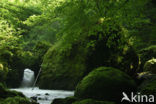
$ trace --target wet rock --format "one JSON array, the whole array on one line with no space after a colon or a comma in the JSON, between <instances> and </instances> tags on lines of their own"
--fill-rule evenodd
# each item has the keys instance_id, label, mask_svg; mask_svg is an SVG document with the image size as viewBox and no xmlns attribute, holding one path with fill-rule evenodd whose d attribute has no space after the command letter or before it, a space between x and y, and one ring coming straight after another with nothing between
<instances>
[{"instance_id":1,"label":"wet rock","mask_svg":"<svg viewBox=\"0 0 156 104\"><path fill-rule=\"evenodd\" d=\"M48 97L45 97L41 98L43 97L38 97L38 100L48 100Z\"/></svg>"},{"instance_id":2,"label":"wet rock","mask_svg":"<svg viewBox=\"0 0 156 104\"><path fill-rule=\"evenodd\" d=\"M29 97L33 100L31 101L37 101L37 96Z\"/></svg>"},{"instance_id":3,"label":"wet rock","mask_svg":"<svg viewBox=\"0 0 156 104\"><path fill-rule=\"evenodd\" d=\"M45 93L45 95L49 96L50 94L49 93Z\"/></svg>"}]
</instances>

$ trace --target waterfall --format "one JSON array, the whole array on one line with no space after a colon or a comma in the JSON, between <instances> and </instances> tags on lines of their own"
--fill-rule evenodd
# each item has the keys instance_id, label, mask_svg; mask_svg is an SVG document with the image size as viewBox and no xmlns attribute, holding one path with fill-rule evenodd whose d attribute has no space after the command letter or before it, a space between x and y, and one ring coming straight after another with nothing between
<instances>
[{"instance_id":1,"label":"waterfall","mask_svg":"<svg viewBox=\"0 0 156 104\"><path fill-rule=\"evenodd\" d=\"M31 70L27 68L27 69L24 70L23 79L21 85L21 87L32 87L32 86L34 82L35 77L34 76L34 71Z\"/></svg>"}]
</instances>

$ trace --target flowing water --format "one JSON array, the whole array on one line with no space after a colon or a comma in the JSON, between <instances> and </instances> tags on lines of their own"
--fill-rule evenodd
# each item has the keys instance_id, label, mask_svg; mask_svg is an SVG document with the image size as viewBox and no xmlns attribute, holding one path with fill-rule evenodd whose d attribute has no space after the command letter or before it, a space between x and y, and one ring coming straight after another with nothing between
<instances>
[{"instance_id":1,"label":"flowing water","mask_svg":"<svg viewBox=\"0 0 156 104\"><path fill-rule=\"evenodd\" d=\"M21 87L31 87L33 85L35 77L34 76L34 71L31 70L27 68L27 69L24 70L23 79L21 85Z\"/></svg>"},{"instance_id":2,"label":"flowing water","mask_svg":"<svg viewBox=\"0 0 156 104\"><path fill-rule=\"evenodd\" d=\"M34 97L32 98L36 98L38 103L41 104L51 104L52 101L56 98L65 98L71 96L75 95L74 94L74 91L70 91L56 90L47 90L36 88L38 87L33 88L32 86L34 82L35 78L34 75L34 71L33 71L29 69L25 69L24 72L23 76L23 80L21 84L21 88L14 89L10 89L13 90L18 91L23 93L26 97L30 98Z\"/></svg>"},{"instance_id":3,"label":"flowing water","mask_svg":"<svg viewBox=\"0 0 156 104\"><path fill-rule=\"evenodd\" d=\"M56 98L65 98L71 96L75 95L74 94L74 91L70 91L56 90L46 90L40 89L36 87L36 89L35 87L32 91L32 88L22 88L12 89L10 90L15 90L23 93L26 97L30 98L31 97L37 97L37 102L40 104L51 104L52 101Z\"/></svg>"}]
</instances>

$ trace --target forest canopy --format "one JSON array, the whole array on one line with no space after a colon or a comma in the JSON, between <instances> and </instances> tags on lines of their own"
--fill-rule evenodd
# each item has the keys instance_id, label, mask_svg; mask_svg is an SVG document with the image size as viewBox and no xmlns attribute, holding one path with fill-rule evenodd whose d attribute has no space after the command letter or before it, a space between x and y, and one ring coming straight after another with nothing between
<instances>
[{"instance_id":1,"label":"forest canopy","mask_svg":"<svg viewBox=\"0 0 156 104\"><path fill-rule=\"evenodd\" d=\"M123 97L121 95L123 91L132 92L142 92L138 94L151 94L156 95L156 85L155 83L156 65L156 1L155 0L0 0L0 103L4 104L18 101L24 101L28 104L36 104L25 98L23 94L10 91L5 87L14 88L21 87L24 73L26 71L33 73L33 78L38 78L36 86L42 89L69 90L75 90L75 96L63 99L55 99L53 104L65 104L69 102L72 104L95 104L93 103L100 104L122 104L118 100ZM49 94L44 94L49 96Z\"/></svg>"},{"instance_id":2,"label":"forest canopy","mask_svg":"<svg viewBox=\"0 0 156 104\"><path fill-rule=\"evenodd\" d=\"M9 80L14 79L18 82L21 81L24 68L28 67L34 70L36 76L41 66L43 69L43 76L41 76L41 83L45 76L50 72L54 72L54 75L63 75L61 74L55 73L55 70L62 70L59 72L64 73L63 68L73 74L73 70L78 72L80 71L81 75L76 74L75 76L79 76L76 80L84 76L95 68L105 65L106 66L110 66L114 63L117 63L112 67L121 68L122 71L125 67L127 68L125 72L129 72L128 69L136 69L132 71L135 72L137 68L138 64L133 64L139 60L137 59L133 60L134 59L126 57L126 55L132 54L137 57L138 52L142 49L156 44L155 37L156 39L155 30L156 26L155 21L156 16L154 13L156 9L154 0L67 0L1 0L0 3L0 62L7 71L2 80L10 86L12 86ZM14 77L13 72L19 72L15 74L17 74L17 78ZM48 79L52 77L52 75L48 75ZM104 54L106 55L99 56L98 54ZM129 59L129 62L125 62L126 59ZM73 66L68 66L72 63L74 63ZM130 64L132 60L132 66ZM74 74L70 76L71 78ZM61 61L65 61L64 63Z\"/></svg>"}]
</instances>

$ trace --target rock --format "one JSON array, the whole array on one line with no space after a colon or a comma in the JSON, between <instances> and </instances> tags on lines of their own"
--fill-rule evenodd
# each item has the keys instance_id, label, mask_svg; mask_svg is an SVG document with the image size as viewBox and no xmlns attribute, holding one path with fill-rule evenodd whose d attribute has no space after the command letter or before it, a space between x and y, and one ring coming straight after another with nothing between
<instances>
[{"instance_id":1,"label":"rock","mask_svg":"<svg viewBox=\"0 0 156 104\"><path fill-rule=\"evenodd\" d=\"M48 100L48 97L38 97L38 100Z\"/></svg>"},{"instance_id":2,"label":"rock","mask_svg":"<svg viewBox=\"0 0 156 104\"><path fill-rule=\"evenodd\" d=\"M52 103L50 104L73 104L73 102L78 101L78 98L74 97L68 97L66 98L62 99L64 98L60 98L54 99Z\"/></svg>"},{"instance_id":3,"label":"rock","mask_svg":"<svg viewBox=\"0 0 156 104\"><path fill-rule=\"evenodd\" d=\"M11 91L9 90L0 83L0 104L39 104L35 102L36 101L30 102L30 100L25 97L22 93L15 91Z\"/></svg>"},{"instance_id":4,"label":"rock","mask_svg":"<svg viewBox=\"0 0 156 104\"><path fill-rule=\"evenodd\" d=\"M97 37L93 37L96 35L89 37L85 40L92 41L96 41L94 49L93 47L87 48L86 47L88 44L82 42L82 41L71 44L70 43L69 49L65 44L65 43L60 42L60 43L53 46L48 50L44 57L42 65L42 69L43 73L41 75L39 83L39 87L43 89L57 89L70 90L74 90L77 84L83 77L96 68L102 66L109 66L117 68L127 73L127 74L134 75L138 66L138 57L135 51L132 47L128 46L125 46L125 48L120 50L120 49L115 48L119 46L117 46L111 47L111 48L106 45L106 40L108 39L99 40L97 35L96 34ZM80 44L84 44L85 45L80 45Z\"/></svg>"},{"instance_id":5,"label":"rock","mask_svg":"<svg viewBox=\"0 0 156 104\"><path fill-rule=\"evenodd\" d=\"M42 98L40 97L38 97L38 100L42 100Z\"/></svg>"},{"instance_id":6,"label":"rock","mask_svg":"<svg viewBox=\"0 0 156 104\"><path fill-rule=\"evenodd\" d=\"M139 85L146 80L148 80L152 79L153 75L154 76L156 75L149 73L151 72L140 72L142 73L137 73L137 76L136 81L138 85Z\"/></svg>"},{"instance_id":7,"label":"rock","mask_svg":"<svg viewBox=\"0 0 156 104\"><path fill-rule=\"evenodd\" d=\"M17 96L15 97L9 97L5 99L0 103L3 104L39 104L35 102L30 102L29 99Z\"/></svg>"},{"instance_id":8,"label":"rock","mask_svg":"<svg viewBox=\"0 0 156 104\"><path fill-rule=\"evenodd\" d=\"M142 73L138 73L137 79L143 79L144 80L152 78L153 74L152 74L149 72L140 72Z\"/></svg>"},{"instance_id":9,"label":"rock","mask_svg":"<svg viewBox=\"0 0 156 104\"><path fill-rule=\"evenodd\" d=\"M55 98L51 104L64 104L64 99L60 98L56 98L56 100Z\"/></svg>"},{"instance_id":10,"label":"rock","mask_svg":"<svg viewBox=\"0 0 156 104\"><path fill-rule=\"evenodd\" d=\"M156 45L152 45L154 46L150 46L139 51L140 61L141 62L140 66L139 71L142 72L145 64L146 62L147 61L153 58L156 58Z\"/></svg>"},{"instance_id":11,"label":"rock","mask_svg":"<svg viewBox=\"0 0 156 104\"><path fill-rule=\"evenodd\" d=\"M16 96L25 97L21 92L13 91L11 91L6 88L0 83L0 98L3 98L4 99L8 97L15 97Z\"/></svg>"},{"instance_id":12,"label":"rock","mask_svg":"<svg viewBox=\"0 0 156 104\"><path fill-rule=\"evenodd\" d=\"M29 98L33 99L32 100L37 102L37 96L33 96Z\"/></svg>"},{"instance_id":13,"label":"rock","mask_svg":"<svg viewBox=\"0 0 156 104\"><path fill-rule=\"evenodd\" d=\"M88 98L105 101L119 101L120 103L120 99L124 96L122 96L122 92L130 93L131 92L136 90L136 84L132 78L131 78L125 73L117 69L110 67L100 67L94 70L85 77L83 79L77 86L75 92L75 97L77 97L83 99L88 99Z\"/></svg>"},{"instance_id":14,"label":"rock","mask_svg":"<svg viewBox=\"0 0 156 104\"><path fill-rule=\"evenodd\" d=\"M156 58L155 60L154 58L149 60L145 63L144 67L144 71L148 71L153 74L156 74Z\"/></svg>"},{"instance_id":15,"label":"rock","mask_svg":"<svg viewBox=\"0 0 156 104\"><path fill-rule=\"evenodd\" d=\"M152 79L146 80L138 87L138 91L142 93L143 94L150 95L152 95L156 96L156 75L151 78Z\"/></svg>"},{"instance_id":16,"label":"rock","mask_svg":"<svg viewBox=\"0 0 156 104\"><path fill-rule=\"evenodd\" d=\"M53 89L70 90L74 90L79 80L82 79L85 68L85 66L84 57L81 57L81 55L78 55L77 52L83 53L78 48L78 44L72 46L72 49L64 49L64 47L62 46L54 47L54 46L50 48L46 54L45 54L42 65L42 69L43 73L41 75L39 83L39 87L43 89Z\"/></svg>"},{"instance_id":17,"label":"rock","mask_svg":"<svg viewBox=\"0 0 156 104\"><path fill-rule=\"evenodd\" d=\"M114 102L102 101L98 101L91 99L83 99L85 100L77 101L71 104L116 104Z\"/></svg>"},{"instance_id":18,"label":"rock","mask_svg":"<svg viewBox=\"0 0 156 104\"><path fill-rule=\"evenodd\" d=\"M49 96L50 94L49 93L45 93L45 95Z\"/></svg>"}]
</instances>

